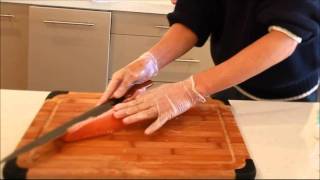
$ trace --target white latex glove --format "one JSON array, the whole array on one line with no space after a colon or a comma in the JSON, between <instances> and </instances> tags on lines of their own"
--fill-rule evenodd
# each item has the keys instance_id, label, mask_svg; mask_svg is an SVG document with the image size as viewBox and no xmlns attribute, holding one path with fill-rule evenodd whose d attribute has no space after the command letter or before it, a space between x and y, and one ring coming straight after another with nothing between
<instances>
[{"instance_id":1,"label":"white latex glove","mask_svg":"<svg viewBox=\"0 0 320 180\"><path fill-rule=\"evenodd\" d=\"M123 96L127 91L129 88L136 84L139 84L151 79L154 76L156 76L159 70L158 67L157 59L154 57L152 53L148 52L146 52L138 58L123 68L114 73L111 80L106 89L103 95L100 99L98 103L99 104L101 104L111 98L119 98Z\"/></svg>"},{"instance_id":2,"label":"white latex glove","mask_svg":"<svg viewBox=\"0 0 320 180\"><path fill-rule=\"evenodd\" d=\"M170 84L166 84L159 87L146 92L143 94L139 95L132 100L131 101L119 104L114 107L114 116L117 118L123 118L123 122L126 124L129 124L144 120L151 119L157 119L145 130L145 134L151 134L160 128L169 120L183 113L189 109L196 104L200 102L204 103L207 100L196 90L193 76L183 81L175 83Z\"/></svg>"}]
</instances>

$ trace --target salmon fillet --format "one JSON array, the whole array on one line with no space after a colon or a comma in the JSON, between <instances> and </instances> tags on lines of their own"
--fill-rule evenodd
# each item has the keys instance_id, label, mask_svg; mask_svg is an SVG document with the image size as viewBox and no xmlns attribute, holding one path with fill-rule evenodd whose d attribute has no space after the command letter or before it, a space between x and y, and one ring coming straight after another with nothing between
<instances>
[{"instance_id":1,"label":"salmon fillet","mask_svg":"<svg viewBox=\"0 0 320 180\"><path fill-rule=\"evenodd\" d=\"M111 108L110 110L96 117L93 117L81 122L74 125L68 129L65 135L60 138L64 141L69 142L76 141L85 139L99 136L111 134L116 131L122 129L127 125L123 124L122 119L118 119L113 116L113 111ZM129 101L139 94L143 93L146 89L152 85L152 81L147 81L143 83L135 85L127 92L125 96L127 98L123 101L125 102Z\"/></svg>"},{"instance_id":2,"label":"salmon fillet","mask_svg":"<svg viewBox=\"0 0 320 180\"><path fill-rule=\"evenodd\" d=\"M112 109L96 117L90 118L82 122L76 124L69 128L64 136L62 136L62 140L66 142L71 142L85 139L104 135L110 134L125 127L121 119L118 119L113 116L113 111Z\"/></svg>"}]
</instances>

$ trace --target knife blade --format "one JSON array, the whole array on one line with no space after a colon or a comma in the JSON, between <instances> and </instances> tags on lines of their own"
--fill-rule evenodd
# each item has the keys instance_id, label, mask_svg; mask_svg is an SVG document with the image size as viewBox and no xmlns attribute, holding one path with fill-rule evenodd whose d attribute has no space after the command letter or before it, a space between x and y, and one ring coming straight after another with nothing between
<instances>
[{"instance_id":1,"label":"knife blade","mask_svg":"<svg viewBox=\"0 0 320 180\"><path fill-rule=\"evenodd\" d=\"M4 158L0 161L0 164L4 162L8 161L16 157L21 154L29 151L34 148L44 144L50 141L58 138L64 134L65 134L68 129L68 128L77 123L85 120L91 117L95 117L105 112L110 109L115 105L121 102L127 97L133 94L135 91L144 87L146 88L152 85L152 81L147 81L147 82L133 86L126 94L126 95L120 98L116 99L112 99L100 105L95 107L84 113L68 121L56 128L43 135L29 143L16 150Z\"/></svg>"}]
</instances>

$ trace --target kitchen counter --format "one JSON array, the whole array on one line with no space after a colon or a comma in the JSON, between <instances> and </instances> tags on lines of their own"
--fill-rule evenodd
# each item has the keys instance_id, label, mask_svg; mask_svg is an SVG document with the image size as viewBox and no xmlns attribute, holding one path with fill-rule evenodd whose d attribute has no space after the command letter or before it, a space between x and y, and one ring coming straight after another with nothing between
<instances>
[{"instance_id":1,"label":"kitchen counter","mask_svg":"<svg viewBox=\"0 0 320 180\"><path fill-rule=\"evenodd\" d=\"M0 2L4 2L24 4L51 7L62 7L67 8L86 9L91 10L112 11L122 11L135 12L146 13L163 14L167 14L173 11L174 7L169 0L0 0Z\"/></svg>"},{"instance_id":2,"label":"kitchen counter","mask_svg":"<svg viewBox=\"0 0 320 180\"><path fill-rule=\"evenodd\" d=\"M289 179L294 178L302 179L309 178L319 178L319 171L315 169L314 164L319 163L319 155L313 159L309 159L312 152L309 145L314 135L315 126L306 126L311 121L316 119L316 114L319 110L319 103L274 102L258 101L231 101L236 120L248 148L250 154L255 163L257 170L257 179L264 178L285 178ZM49 92L8 90L1 90L1 159L8 154L13 151L18 142L21 138L33 119ZM310 132L311 136L305 135L304 132Z\"/></svg>"},{"instance_id":3,"label":"kitchen counter","mask_svg":"<svg viewBox=\"0 0 320 180\"><path fill-rule=\"evenodd\" d=\"M251 157L254 161L257 169L257 179L319 179L319 151L316 156L312 156L315 146L319 147L319 138L316 142L315 136L319 134L319 127L315 126L319 117L319 103L289 102L254 101L238 101L232 100L230 102L233 108L234 115ZM313 143L318 145L312 145Z\"/></svg>"}]
</instances>

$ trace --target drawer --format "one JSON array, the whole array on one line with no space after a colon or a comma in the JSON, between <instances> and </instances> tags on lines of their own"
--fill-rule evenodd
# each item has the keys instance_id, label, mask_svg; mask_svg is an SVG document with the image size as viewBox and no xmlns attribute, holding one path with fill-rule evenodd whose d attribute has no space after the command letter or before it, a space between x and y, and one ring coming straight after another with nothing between
<instances>
[{"instance_id":1,"label":"drawer","mask_svg":"<svg viewBox=\"0 0 320 180\"><path fill-rule=\"evenodd\" d=\"M29 52L28 75L29 73L28 88L32 90L55 90L86 91L103 91L105 88L107 77L109 50L110 27L111 21L111 13L107 12L80 10L60 8L53 8L39 7L31 6L30 11Z\"/></svg>"},{"instance_id":2,"label":"drawer","mask_svg":"<svg viewBox=\"0 0 320 180\"><path fill-rule=\"evenodd\" d=\"M1 65L0 76L1 88L10 89L27 89L27 66L28 32L28 6L20 4L6 3L1 2L0 5L1 10L0 13L0 43L1 41L0 50L0 55Z\"/></svg>"},{"instance_id":3,"label":"drawer","mask_svg":"<svg viewBox=\"0 0 320 180\"><path fill-rule=\"evenodd\" d=\"M171 63L161 70L159 74L152 80L159 82L174 82L186 79L191 75L202 70L208 69L210 67L214 65L211 59L209 48L209 43L207 43L201 48L194 48L180 58ZM109 70L109 78L111 78L112 74L132 61L146 51L156 43L158 42L160 38L156 37L131 36L125 35L116 35L112 34L111 37L111 48Z\"/></svg>"},{"instance_id":4,"label":"drawer","mask_svg":"<svg viewBox=\"0 0 320 180\"><path fill-rule=\"evenodd\" d=\"M40 7L34 6L30 6L30 11L37 13L37 21L39 21L43 24L48 27L59 29L65 29L69 28L70 29L90 29L91 31L97 29L101 27L105 27L108 22L109 24L109 18L106 23L106 14L112 14L109 12L105 12L86 10L71 9L63 8ZM33 19L31 19L32 23Z\"/></svg>"},{"instance_id":5,"label":"drawer","mask_svg":"<svg viewBox=\"0 0 320 180\"><path fill-rule=\"evenodd\" d=\"M111 33L114 34L134 35L151 36L156 36L160 37L161 36L166 32L169 27L169 25L167 20L166 15L152 14L143 13L123 12L113 12L112 15L112 22Z\"/></svg>"}]
</instances>

